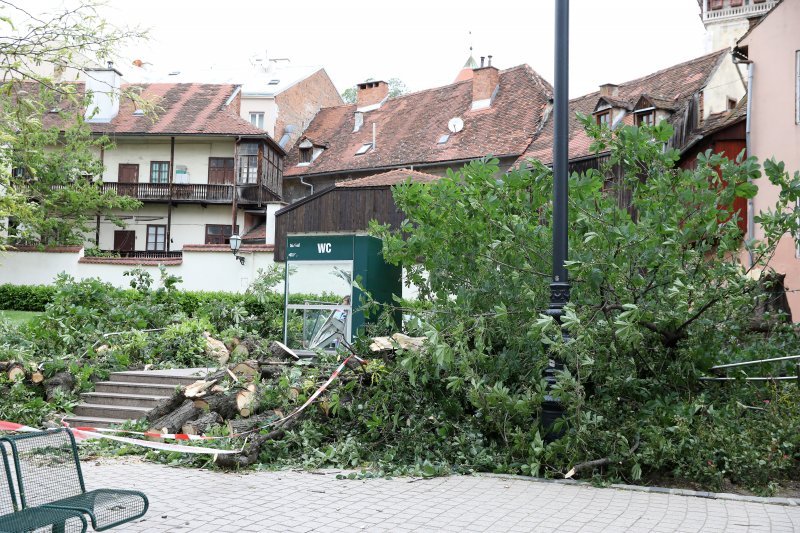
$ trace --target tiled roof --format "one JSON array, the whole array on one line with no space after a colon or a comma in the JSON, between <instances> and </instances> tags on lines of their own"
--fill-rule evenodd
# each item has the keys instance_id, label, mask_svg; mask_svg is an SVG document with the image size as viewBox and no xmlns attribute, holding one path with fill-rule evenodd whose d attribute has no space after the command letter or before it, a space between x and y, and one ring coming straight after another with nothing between
<instances>
[{"instance_id":1,"label":"tiled roof","mask_svg":"<svg viewBox=\"0 0 800 533\"><path fill-rule=\"evenodd\" d=\"M428 183L440 179L440 177L434 175L406 169L396 169L390 171L358 179L338 182L335 185L340 188L374 188L391 186L406 182L408 180L413 182Z\"/></svg>"},{"instance_id":2,"label":"tiled roof","mask_svg":"<svg viewBox=\"0 0 800 533\"><path fill-rule=\"evenodd\" d=\"M225 104L238 88L234 85L229 84L169 83L156 83L152 84L123 85L123 89L140 89L142 98L156 105L158 117L154 120L149 117L134 115L135 107L130 100L121 100L119 114L109 123L91 123L94 132L112 134L206 134L267 136L267 132L253 126L247 121L238 116L238 110L231 104Z\"/></svg>"},{"instance_id":3,"label":"tiled roof","mask_svg":"<svg viewBox=\"0 0 800 533\"><path fill-rule=\"evenodd\" d=\"M671 109L679 110L689 103L693 95L703 88L721 60L728 53L727 49L716 52L694 59L619 85L615 98L628 102L631 110L642 94L657 99L662 106L672 105ZM569 101L569 156L571 160L592 155L589 149L592 142L577 119L576 113L591 115L598 101L601 97L599 92L594 92ZM532 159L537 159L547 164L552 163L553 137L553 120L548 120L542 132L531 144L517 163Z\"/></svg>"},{"instance_id":4,"label":"tiled roof","mask_svg":"<svg viewBox=\"0 0 800 533\"><path fill-rule=\"evenodd\" d=\"M266 236L266 223L260 223L260 224L251 229L244 235L242 237L243 242L252 240L256 240L260 243L264 243Z\"/></svg>"},{"instance_id":5,"label":"tiled roof","mask_svg":"<svg viewBox=\"0 0 800 533\"><path fill-rule=\"evenodd\" d=\"M684 147L682 147L682 151L685 151L705 137L719 131L746 120L747 114L746 98L742 98L734 109L710 115L699 127L692 131Z\"/></svg>"},{"instance_id":6,"label":"tiled roof","mask_svg":"<svg viewBox=\"0 0 800 533\"><path fill-rule=\"evenodd\" d=\"M362 126L359 132L353 133L356 105L347 105L321 109L303 135L322 143L330 146L309 165L299 166L299 149L297 145L289 152L284 169L285 176L307 175L427 163L455 161L493 155L517 155L523 152L540 126L544 110L552 96L552 87L526 64L499 72L499 90L490 108L472 111L472 80L409 94L386 101L379 109L364 113ZM441 135L449 134L448 123L455 116L464 120L463 130L450 136L446 143L438 144ZM372 141L373 122L376 126L376 148L362 155L354 155L361 146Z\"/></svg>"}]
</instances>

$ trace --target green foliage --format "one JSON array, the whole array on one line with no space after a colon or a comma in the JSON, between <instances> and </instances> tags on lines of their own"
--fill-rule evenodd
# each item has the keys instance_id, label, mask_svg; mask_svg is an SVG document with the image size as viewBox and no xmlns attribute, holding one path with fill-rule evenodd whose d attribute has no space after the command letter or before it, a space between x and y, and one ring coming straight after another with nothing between
<instances>
[{"instance_id":1,"label":"green foliage","mask_svg":"<svg viewBox=\"0 0 800 533\"><path fill-rule=\"evenodd\" d=\"M53 298L55 291L54 286L36 285L22 285L2 284L0 287L0 309L23 311L35 311L39 312L44 311L46 306Z\"/></svg>"},{"instance_id":2,"label":"green foliage","mask_svg":"<svg viewBox=\"0 0 800 533\"><path fill-rule=\"evenodd\" d=\"M209 324L206 320L190 319L168 326L162 334L154 337L155 341L153 348L155 358L180 368L204 366L214 362L205 356L206 341L203 333L211 329Z\"/></svg>"}]
</instances>

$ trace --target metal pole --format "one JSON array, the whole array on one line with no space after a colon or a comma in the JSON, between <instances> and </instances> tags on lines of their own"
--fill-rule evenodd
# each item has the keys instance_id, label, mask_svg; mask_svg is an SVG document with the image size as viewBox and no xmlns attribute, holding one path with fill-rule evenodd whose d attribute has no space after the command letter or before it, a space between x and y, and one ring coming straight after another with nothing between
<instances>
[{"instance_id":1,"label":"metal pole","mask_svg":"<svg viewBox=\"0 0 800 533\"><path fill-rule=\"evenodd\" d=\"M553 177L553 275L550 287L550 305L546 313L554 318L560 324L564 306L569 302L570 286L565 265L568 255L568 166L569 162L568 143L568 121L569 111L568 88L569 53L569 0L555 0L556 16L555 41L555 81L554 114ZM560 437L563 432L552 430L553 424L563 416L564 409L560 402L549 394L556 381L556 373L564 367L554 356L543 373L549 388L542 405L542 425L546 432L545 439L551 441Z\"/></svg>"}]
</instances>

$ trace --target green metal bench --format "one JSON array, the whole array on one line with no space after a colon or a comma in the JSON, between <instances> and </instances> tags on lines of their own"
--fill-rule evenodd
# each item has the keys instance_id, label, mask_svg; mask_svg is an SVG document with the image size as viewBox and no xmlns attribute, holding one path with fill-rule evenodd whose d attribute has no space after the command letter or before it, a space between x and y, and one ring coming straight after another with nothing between
<instances>
[{"instance_id":1,"label":"green metal bench","mask_svg":"<svg viewBox=\"0 0 800 533\"><path fill-rule=\"evenodd\" d=\"M85 533L87 529L87 523L81 512L75 511L37 507L21 509L17 498L9 464L7 452L7 446L0 445L3 465L0 475L0 533L25 533L29 532L46 533Z\"/></svg>"},{"instance_id":2,"label":"green metal bench","mask_svg":"<svg viewBox=\"0 0 800 533\"><path fill-rule=\"evenodd\" d=\"M102 531L141 517L146 513L149 505L147 497L141 492L129 490L105 489L86 491L74 436L68 428L48 431L22 434L4 437L0 441L7 444L11 451L12 467L15 473L22 510L43 508L50 511L64 511L89 515L94 530Z\"/></svg>"}]
</instances>

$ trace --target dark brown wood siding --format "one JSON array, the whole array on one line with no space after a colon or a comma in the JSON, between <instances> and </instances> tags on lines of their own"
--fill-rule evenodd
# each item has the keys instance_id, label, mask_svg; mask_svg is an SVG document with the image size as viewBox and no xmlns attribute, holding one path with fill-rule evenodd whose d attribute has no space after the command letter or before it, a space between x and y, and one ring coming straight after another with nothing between
<instances>
[{"instance_id":1,"label":"dark brown wood siding","mask_svg":"<svg viewBox=\"0 0 800 533\"><path fill-rule=\"evenodd\" d=\"M380 188L358 188L336 187L327 190L287 208L276 216L275 261L285 261L285 247L287 234L292 233L344 232L362 232L368 229L370 220L376 220L380 223L387 223L397 229L405 216L398 209L393 200L391 188L387 186Z\"/></svg>"}]
</instances>

